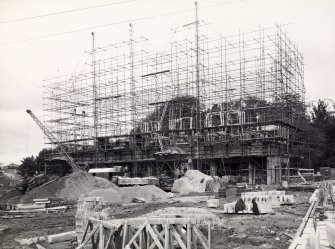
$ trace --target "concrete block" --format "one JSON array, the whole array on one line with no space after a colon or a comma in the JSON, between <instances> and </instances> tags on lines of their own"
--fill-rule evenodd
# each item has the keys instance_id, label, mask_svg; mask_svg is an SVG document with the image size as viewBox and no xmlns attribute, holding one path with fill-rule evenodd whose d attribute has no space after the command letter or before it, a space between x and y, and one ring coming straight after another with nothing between
<instances>
[{"instance_id":1,"label":"concrete block","mask_svg":"<svg viewBox=\"0 0 335 249\"><path fill-rule=\"evenodd\" d=\"M72 239L72 236L76 236L76 232L74 231L69 231L71 232L67 232L58 234L50 235L46 238L48 238L48 243L55 243L59 242L68 241Z\"/></svg>"},{"instance_id":2,"label":"concrete block","mask_svg":"<svg viewBox=\"0 0 335 249\"><path fill-rule=\"evenodd\" d=\"M219 205L219 199L209 199L211 200L207 200L207 207L212 208L217 208Z\"/></svg>"}]
</instances>

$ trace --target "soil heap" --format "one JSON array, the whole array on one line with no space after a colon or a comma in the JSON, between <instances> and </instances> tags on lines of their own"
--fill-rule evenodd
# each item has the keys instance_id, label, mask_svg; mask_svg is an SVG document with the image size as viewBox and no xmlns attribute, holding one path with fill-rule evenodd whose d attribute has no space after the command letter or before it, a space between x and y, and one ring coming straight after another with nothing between
<instances>
[{"instance_id":1,"label":"soil heap","mask_svg":"<svg viewBox=\"0 0 335 249\"><path fill-rule=\"evenodd\" d=\"M59 197L64 198L69 201L77 201L81 194L88 193L96 189L112 188L117 186L106 179L98 177L95 177L83 171L78 171L66 176L62 177L55 181L45 186L41 186L33 189L20 198L19 203L31 203L33 199L38 198Z\"/></svg>"},{"instance_id":2,"label":"soil heap","mask_svg":"<svg viewBox=\"0 0 335 249\"><path fill-rule=\"evenodd\" d=\"M156 186L152 185L144 185L146 186L141 186L125 187L119 188L119 193L123 202L126 203L132 202L133 197L134 198L140 198L144 199L146 202L151 202L151 201L160 199L164 199L168 198L168 196L166 192Z\"/></svg>"},{"instance_id":3,"label":"soil heap","mask_svg":"<svg viewBox=\"0 0 335 249\"><path fill-rule=\"evenodd\" d=\"M164 199L168 198L167 193L159 188L153 185L147 185L143 186L123 187L118 188L100 189L95 190L87 194L90 197L102 197L104 201L112 203L131 203L133 198L142 198L146 202L150 202L154 200Z\"/></svg>"}]
</instances>

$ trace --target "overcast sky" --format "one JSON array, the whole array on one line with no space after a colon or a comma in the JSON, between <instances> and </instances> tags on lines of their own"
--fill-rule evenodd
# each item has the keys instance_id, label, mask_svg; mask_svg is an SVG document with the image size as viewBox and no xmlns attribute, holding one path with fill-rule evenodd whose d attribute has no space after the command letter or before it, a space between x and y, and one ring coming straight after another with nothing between
<instances>
[{"instance_id":1,"label":"overcast sky","mask_svg":"<svg viewBox=\"0 0 335 249\"><path fill-rule=\"evenodd\" d=\"M37 155L44 145L43 134L25 110L29 107L42 120L42 80L62 74L72 73L81 62L86 51L90 51L91 43L90 32L95 31L98 46L128 37L128 21L171 12L178 13L147 19L132 21L136 36L143 35L150 39L153 46L159 50L172 27L192 22L194 18L194 1L190 0L30 0L0 0L0 123L0 163L19 162L25 156ZM259 25L270 27L276 24L291 24L288 28L290 37L297 43L305 58L305 82L307 101L328 98L335 100L335 0L204 0L199 2L201 19L209 23L212 29L224 35L237 34L239 29L245 31L257 29ZM115 24L99 28L94 28L41 39L28 39L98 26L107 24ZM90 7L104 4L104 7L91 8L36 18L29 18L46 14Z\"/></svg>"}]
</instances>

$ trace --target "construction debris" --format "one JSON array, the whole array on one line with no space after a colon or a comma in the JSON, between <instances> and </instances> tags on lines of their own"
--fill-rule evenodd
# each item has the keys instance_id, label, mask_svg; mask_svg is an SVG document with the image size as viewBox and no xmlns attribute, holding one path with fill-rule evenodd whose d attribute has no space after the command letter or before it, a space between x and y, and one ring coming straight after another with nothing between
<instances>
[{"instance_id":1,"label":"construction debris","mask_svg":"<svg viewBox=\"0 0 335 249\"><path fill-rule=\"evenodd\" d=\"M53 244L51 243L56 243L66 241L76 240L76 231L72 231L68 232L62 233L50 235L47 238L48 243Z\"/></svg>"},{"instance_id":2,"label":"construction debris","mask_svg":"<svg viewBox=\"0 0 335 249\"><path fill-rule=\"evenodd\" d=\"M15 215L25 213L35 213L42 212L46 213L59 212L65 212L65 210L69 207L65 206L59 206L59 207L41 208L25 209L19 210L1 211L0 215Z\"/></svg>"},{"instance_id":3,"label":"construction debris","mask_svg":"<svg viewBox=\"0 0 335 249\"><path fill-rule=\"evenodd\" d=\"M39 174L34 176L26 178L23 179L20 184L17 185L16 188L17 189L24 192L28 191L38 186L44 185L44 186L51 183L57 179L59 177L52 176L50 179L48 175L44 174Z\"/></svg>"},{"instance_id":4,"label":"construction debris","mask_svg":"<svg viewBox=\"0 0 335 249\"><path fill-rule=\"evenodd\" d=\"M28 245L28 246L34 244L36 244L40 242L44 242L46 240L45 237L41 236L43 237L37 237L26 239L15 239L15 241L17 241L21 246Z\"/></svg>"},{"instance_id":5,"label":"construction debris","mask_svg":"<svg viewBox=\"0 0 335 249\"><path fill-rule=\"evenodd\" d=\"M205 174L197 170L187 170L187 171L184 176L179 179L175 180L173 187L171 191L174 192L178 193L185 194L196 192L200 193L211 192L218 192L218 190L220 186L220 182L218 177L212 177Z\"/></svg>"},{"instance_id":6,"label":"construction debris","mask_svg":"<svg viewBox=\"0 0 335 249\"><path fill-rule=\"evenodd\" d=\"M335 210L334 212L335 197L334 193L335 187L331 181L322 182L319 189L315 190L309 201L310 201L310 206L305 216L302 221L300 226L289 248L289 249L302 248L326 248L323 246L335 245L335 241L334 236L335 228L334 224L335 220Z\"/></svg>"},{"instance_id":7,"label":"construction debris","mask_svg":"<svg viewBox=\"0 0 335 249\"><path fill-rule=\"evenodd\" d=\"M46 248L38 244L36 244L34 245L38 248L36 249L46 249Z\"/></svg>"}]
</instances>

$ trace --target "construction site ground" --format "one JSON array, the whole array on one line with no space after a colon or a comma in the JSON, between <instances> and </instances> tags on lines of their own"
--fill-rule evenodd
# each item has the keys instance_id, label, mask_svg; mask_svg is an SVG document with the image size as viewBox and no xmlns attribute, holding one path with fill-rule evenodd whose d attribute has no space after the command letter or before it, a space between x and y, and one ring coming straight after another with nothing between
<instances>
[{"instance_id":1,"label":"construction site ground","mask_svg":"<svg viewBox=\"0 0 335 249\"><path fill-rule=\"evenodd\" d=\"M180 202L173 203L163 202L136 204L131 203L113 207L114 218L129 218L141 216L157 210L169 207L192 207L203 208L218 215L222 220L222 227L212 229L212 244L214 249L225 248L245 249L260 248L271 248L280 249L288 248L290 242L301 222L302 217L305 215L309 206L308 200L311 193L307 192L299 192L295 191L287 194L293 194L297 204L290 206L282 206L276 209L274 214L255 215L245 214L240 215L234 214L221 214L218 209L208 209L206 203L207 196L197 196L179 197ZM0 248L4 249L21 248L36 248L36 245L28 246L20 246L15 239L19 239L45 236L58 233L75 230L75 217L76 209L75 207L63 213L40 214L24 218L14 219L0 219ZM48 244L42 241L41 246L52 249L71 248L70 244L66 243ZM230 196L226 198L227 203L236 200L237 196Z\"/></svg>"}]
</instances>

